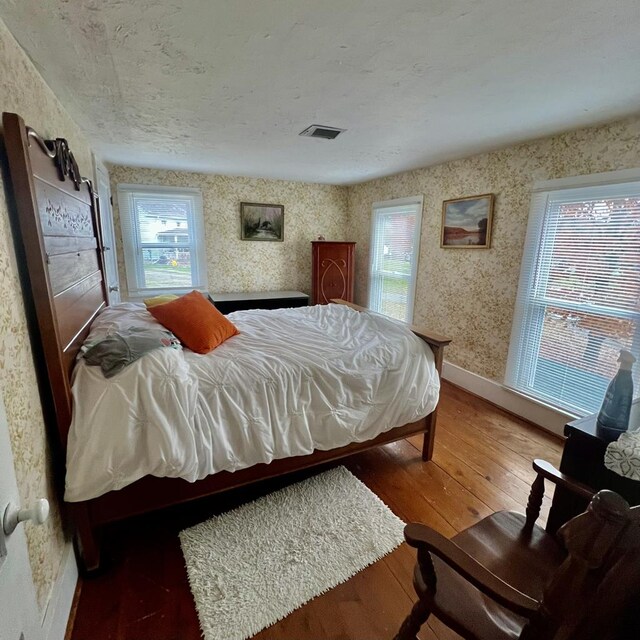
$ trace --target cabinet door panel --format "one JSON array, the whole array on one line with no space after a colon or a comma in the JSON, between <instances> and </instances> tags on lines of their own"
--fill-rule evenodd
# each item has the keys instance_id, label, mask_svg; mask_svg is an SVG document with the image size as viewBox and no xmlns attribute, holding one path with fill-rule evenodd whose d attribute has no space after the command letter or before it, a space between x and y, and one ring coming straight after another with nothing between
<instances>
[{"instance_id":1,"label":"cabinet door panel","mask_svg":"<svg viewBox=\"0 0 640 640\"><path fill-rule=\"evenodd\" d=\"M319 243L314 245L314 304L326 304L333 298L341 298L353 302L353 243Z\"/></svg>"}]
</instances>

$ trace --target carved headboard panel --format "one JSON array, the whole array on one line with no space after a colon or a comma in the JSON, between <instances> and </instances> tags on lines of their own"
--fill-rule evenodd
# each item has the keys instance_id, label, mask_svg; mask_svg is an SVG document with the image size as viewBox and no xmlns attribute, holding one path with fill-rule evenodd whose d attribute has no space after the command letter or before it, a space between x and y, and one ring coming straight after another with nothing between
<instances>
[{"instance_id":1,"label":"carved headboard panel","mask_svg":"<svg viewBox=\"0 0 640 640\"><path fill-rule=\"evenodd\" d=\"M17 219L21 243L24 251L28 281L24 294L28 307L34 308L38 330L32 332L41 342L35 351L44 353L47 383L50 389L61 443L65 447L71 416L72 399L70 385L71 372L79 349L95 316L108 303L104 279L103 252L96 199L90 181L81 177L75 160L64 138L46 142L15 113L3 113L3 131L10 172Z\"/></svg>"}]
</instances>

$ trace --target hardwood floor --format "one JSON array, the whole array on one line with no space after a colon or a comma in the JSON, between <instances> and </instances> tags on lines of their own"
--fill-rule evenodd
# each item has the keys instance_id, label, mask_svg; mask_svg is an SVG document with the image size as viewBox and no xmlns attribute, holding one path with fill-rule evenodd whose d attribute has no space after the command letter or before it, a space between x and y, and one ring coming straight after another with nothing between
<instances>
[{"instance_id":1,"label":"hardwood floor","mask_svg":"<svg viewBox=\"0 0 640 640\"><path fill-rule=\"evenodd\" d=\"M523 510L534 475L530 462L537 456L559 465L562 441L451 385L444 382L439 412L434 459L428 463L421 462L421 438L413 438L350 457L342 463L383 499L390 508L405 521L421 521L449 537L492 512L503 509ZM107 565L100 576L82 581L74 624L68 636L72 640L196 640L201 637L177 536L179 530L285 485L316 473L318 469L213 497L185 507L174 508L110 528L105 533ZM254 637L258 640L341 638L368 640L392 638L415 600L411 577L416 555L405 543L400 548L336 588L305 605L280 622ZM421 640L451 640L459 637L432 618L420 633ZM550 505L550 492L542 514L545 519Z\"/></svg>"}]
</instances>

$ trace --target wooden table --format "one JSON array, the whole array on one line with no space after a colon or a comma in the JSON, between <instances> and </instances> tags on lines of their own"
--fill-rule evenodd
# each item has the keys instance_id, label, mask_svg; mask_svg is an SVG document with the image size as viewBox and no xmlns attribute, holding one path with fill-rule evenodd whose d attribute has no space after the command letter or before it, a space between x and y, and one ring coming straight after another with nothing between
<instances>
[{"instance_id":1,"label":"wooden table","mask_svg":"<svg viewBox=\"0 0 640 640\"><path fill-rule=\"evenodd\" d=\"M226 314L236 311L242 310L259 309L272 309L308 306L309 302L309 296L303 292L297 291L266 291L264 292L247 292L209 293L209 299L221 313Z\"/></svg>"},{"instance_id":2,"label":"wooden table","mask_svg":"<svg viewBox=\"0 0 640 640\"><path fill-rule=\"evenodd\" d=\"M560 468L562 472L591 487L595 490L609 489L618 493L626 499L632 506L640 504L640 482L623 477L611 471L604 466L604 456L608 441L597 430L597 413L568 423L563 431L567 438L564 447ZM585 509L587 503L556 487L547 525L551 531L555 531L559 526ZM640 427L640 398L633 402L629 429L633 430Z\"/></svg>"}]
</instances>

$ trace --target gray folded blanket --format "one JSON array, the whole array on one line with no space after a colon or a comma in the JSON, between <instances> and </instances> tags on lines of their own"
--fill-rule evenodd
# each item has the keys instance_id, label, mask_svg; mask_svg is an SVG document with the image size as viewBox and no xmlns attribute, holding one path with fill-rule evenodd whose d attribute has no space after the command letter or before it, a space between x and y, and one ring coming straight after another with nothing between
<instances>
[{"instance_id":1,"label":"gray folded blanket","mask_svg":"<svg viewBox=\"0 0 640 640\"><path fill-rule=\"evenodd\" d=\"M126 330L113 333L93 344L88 345L83 357L89 365L100 366L105 378L113 377L129 365L151 351L160 348L181 348L178 340L171 332L164 330L151 330L138 327L132 327Z\"/></svg>"}]
</instances>

